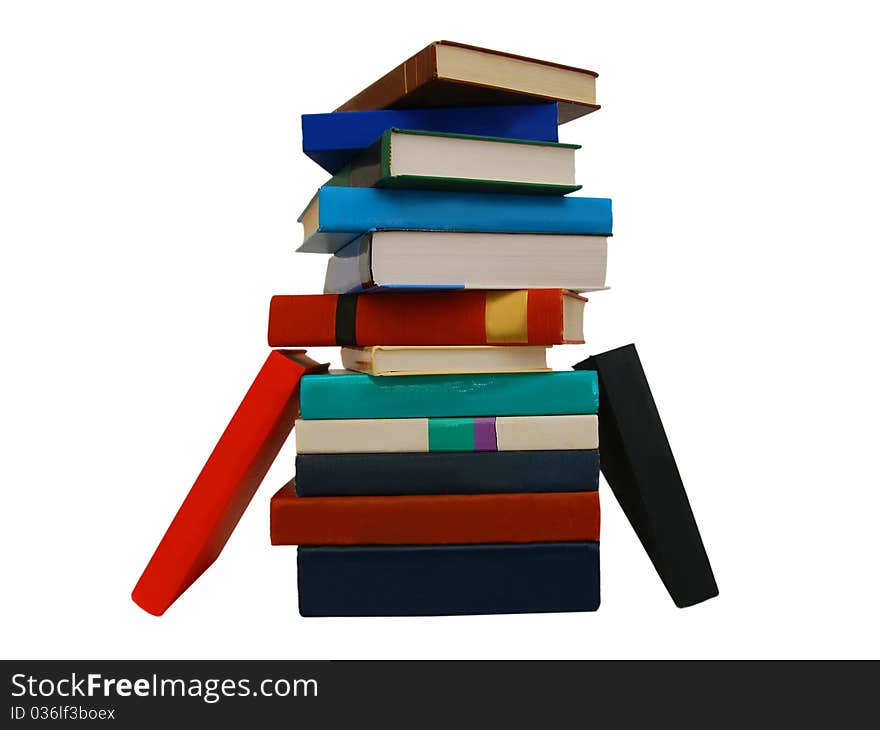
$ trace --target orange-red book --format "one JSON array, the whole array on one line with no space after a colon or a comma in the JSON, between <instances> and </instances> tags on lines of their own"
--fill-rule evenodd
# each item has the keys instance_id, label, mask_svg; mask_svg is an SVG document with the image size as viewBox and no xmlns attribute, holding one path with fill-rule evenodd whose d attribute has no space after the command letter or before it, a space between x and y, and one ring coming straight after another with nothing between
<instances>
[{"instance_id":1,"label":"orange-red book","mask_svg":"<svg viewBox=\"0 0 880 730\"><path fill-rule=\"evenodd\" d=\"M270 511L271 542L275 545L370 545L515 543L599 540L600 515L598 492L519 493L513 494L452 494L405 496L333 497L298 497L291 481L272 497Z\"/></svg>"},{"instance_id":2,"label":"orange-red book","mask_svg":"<svg viewBox=\"0 0 880 730\"><path fill-rule=\"evenodd\" d=\"M271 298L268 332L269 345L275 347L405 345L551 345L583 342L583 309L585 300L573 293L557 289L549 290L400 292L366 294L278 295Z\"/></svg>"},{"instance_id":3,"label":"orange-red book","mask_svg":"<svg viewBox=\"0 0 880 730\"><path fill-rule=\"evenodd\" d=\"M170 524L132 593L133 601L150 614L160 615L209 567L220 553L292 428L298 411L300 380L303 374L326 371L327 366L318 364L300 351L273 351L269 355Z\"/></svg>"}]
</instances>

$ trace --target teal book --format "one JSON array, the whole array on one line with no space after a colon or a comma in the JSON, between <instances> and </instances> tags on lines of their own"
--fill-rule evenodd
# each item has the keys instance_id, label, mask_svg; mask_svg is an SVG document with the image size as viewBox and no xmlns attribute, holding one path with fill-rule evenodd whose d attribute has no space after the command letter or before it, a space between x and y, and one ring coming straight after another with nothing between
<instances>
[{"instance_id":1,"label":"teal book","mask_svg":"<svg viewBox=\"0 0 880 730\"><path fill-rule=\"evenodd\" d=\"M304 376L301 381L300 406L302 419L423 418L595 414L598 409L598 380L594 371L561 371L534 373L494 373L459 375L426 375L382 377L351 373L335 373Z\"/></svg>"}]
</instances>

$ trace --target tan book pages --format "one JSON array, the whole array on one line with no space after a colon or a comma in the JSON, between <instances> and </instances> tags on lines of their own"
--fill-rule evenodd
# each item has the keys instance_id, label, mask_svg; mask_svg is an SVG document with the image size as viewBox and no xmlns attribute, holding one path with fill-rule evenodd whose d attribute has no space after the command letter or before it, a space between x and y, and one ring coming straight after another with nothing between
<instances>
[{"instance_id":1,"label":"tan book pages","mask_svg":"<svg viewBox=\"0 0 880 730\"><path fill-rule=\"evenodd\" d=\"M297 421L295 433L297 453L373 453L424 452L428 450L428 418L405 419L394 419L307 420Z\"/></svg>"},{"instance_id":2,"label":"tan book pages","mask_svg":"<svg viewBox=\"0 0 880 730\"><path fill-rule=\"evenodd\" d=\"M560 415L536 417L498 417L495 422L498 446L499 450L559 450L592 449L598 448L598 417L594 415Z\"/></svg>"}]
</instances>

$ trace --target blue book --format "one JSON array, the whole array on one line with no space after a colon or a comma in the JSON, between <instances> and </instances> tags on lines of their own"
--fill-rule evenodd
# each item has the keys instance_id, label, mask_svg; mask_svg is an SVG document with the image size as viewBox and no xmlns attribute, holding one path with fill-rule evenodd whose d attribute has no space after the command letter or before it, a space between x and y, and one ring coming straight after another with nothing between
<instances>
[{"instance_id":1,"label":"blue book","mask_svg":"<svg viewBox=\"0 0 880 730\"><path fill-rule=\"evenodd\" d=\"M595 611L600 602L599 544L595 542L421 546L365 546L361 547L303 546L298 548L298 585L300 614L304 616L406 616Z\"/></svg>"},{"instance_id":2,"label":"blue book","mask_svg":"<svg viewBox=\"0 0 880 730\"><path fill-rule=\"evenodd\" d=\"M419 418L594 414L598 412L598 381L595 371L556 371L533 373L489 373L462 375L421 375L388 377L351 373L305 375L301 380L300 393L301 419Z\"/></svg>"},{"instance_id":3,"label":"blue book","mask_svg":"<svg viewBox=\"0 0 880 730\"><path fill-rule=\"evenodd\" d=\"M331 174L336 174L357 154L371 145L388 129L395 128L478 135L551 142L558 141L558 112L556 103L503 106L457 107L323 113L302 115L303 152Z\"/></svg>"},{"instance_id":4,"label":"blue book","mask_svg":"<svg viewBox=\"0 0 880 730\"><path fill-rule=\"evenodd\" d=\"M299 219L304 229L304 242L298 251L321 253L335 253L353 240L372 230L421 230L593 235L607 236L612 233L611 200L606 198L562 197L555 196L384 189L324 186L320 188Z\"/></svg>"},{"instance_id":5,"label":"blue book","mask_svg":"<svg viewBox=\"0 0 880 730\"><path fill-rule=\"evenodd\" d=\"M568 492L597 490L599 478L599 451L573 449L534 451L491 451L404 453L339 453L297 454L295 492L301 497L360 496L385 496L427 494L490 494L524 492Z\"/></svg>"}]
</instances>

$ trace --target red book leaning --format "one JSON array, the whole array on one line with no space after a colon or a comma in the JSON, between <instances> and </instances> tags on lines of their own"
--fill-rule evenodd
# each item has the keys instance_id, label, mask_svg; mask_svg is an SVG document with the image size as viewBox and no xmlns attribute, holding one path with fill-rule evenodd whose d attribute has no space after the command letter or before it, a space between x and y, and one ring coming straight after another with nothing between
<instances>
[{"instance_id":1,"label":"red book leaning","mask_svg":"<svg viewBox=\"0 0 880 730\"><path fill-rule=\"evenodd\" d=\"M209 567L220 553L292 428L298 412L299 383L303 374L326 371L327 366L318 364L300 351L276 351L270 353L161 540L132 593L134 602L151 614L160 615Z\"/></svg>"},{"instance_id":2,"label":"red book leaning","mask_svg":"<svg viewBox=\"0 0 880 730\"><path fill-rule=\"evenodd\" d=\"M557 289L549 290L400 292L366 294L278 295L271 298L268 333L268 344L274 347L405 345L546 345L583 343L583 311L585 299L573 293Z\"/></svg>"}]
</instances>

